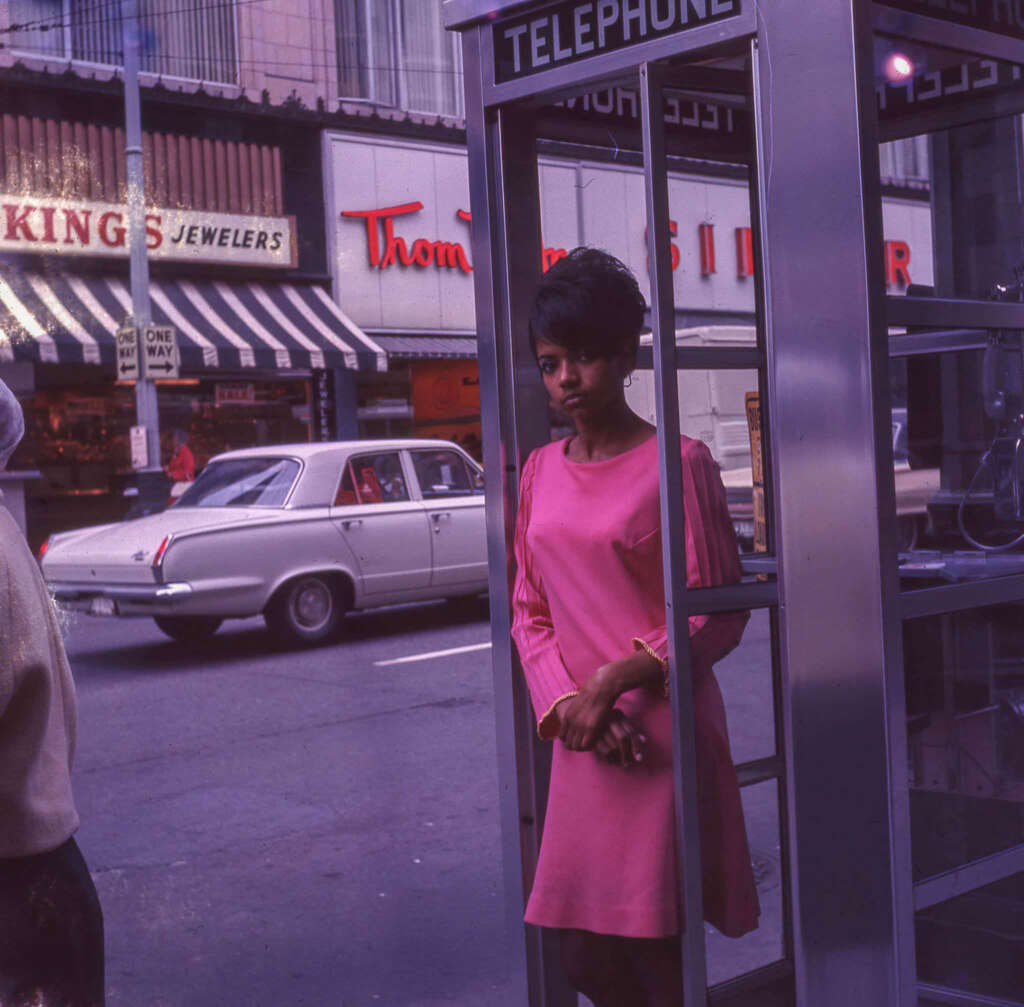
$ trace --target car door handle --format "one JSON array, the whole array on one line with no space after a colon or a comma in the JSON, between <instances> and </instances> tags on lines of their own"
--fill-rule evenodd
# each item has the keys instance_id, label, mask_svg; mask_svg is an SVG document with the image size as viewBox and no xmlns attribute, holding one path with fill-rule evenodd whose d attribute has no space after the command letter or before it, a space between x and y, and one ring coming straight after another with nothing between
<instances>
[{"instance_id":1,"label":"car door handle","mask_svg":"<svg viewBox=\"0 0 1024 1007\"><path fill-rule=\"evenodd\" d=\"M362 519L347 519L342 521L342 525L345 530L349 530L351 528L360 527L363 523Z\"/></svg>"},{"instance_id":2,"label":"car door handle","mask_svg":"<svg viewBox=\"0 0 1024 1007\"><path fill-rule=\"evenodd\" d=\"M451 512L442 512L440 513L434 513L431 515L435 533L440 533L440 523L442 518L447 519L451 518Z\"/></svg>"}]
</instances>

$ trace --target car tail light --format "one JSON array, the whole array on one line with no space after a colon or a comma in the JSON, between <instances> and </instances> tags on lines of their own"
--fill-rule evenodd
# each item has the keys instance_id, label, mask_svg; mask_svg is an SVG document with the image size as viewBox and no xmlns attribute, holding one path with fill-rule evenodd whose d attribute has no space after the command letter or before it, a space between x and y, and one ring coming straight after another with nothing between
<instances>
[{"instance_id":1,"label":"car tail light","mask_svg":"<svg viewBox=\"0 0 1024 1007\"><path fill-rule=\"evenodd\" d=\"M157 568L161 567L167 549L171 540L171 536L167 535L161 542L156 552L152 561L152 567Z\"/></svg>"},{"instance_id":2,"label":"car tail light","mask_svg":"<svg viewBox=\"0 0 1024 1007\"><path fill-rule=\"evenodd\" d=\"M48 550L50 543L50 537L47 537L39 548L37 556L39 562L41 563Z\"/></svg>"}]
</instances>

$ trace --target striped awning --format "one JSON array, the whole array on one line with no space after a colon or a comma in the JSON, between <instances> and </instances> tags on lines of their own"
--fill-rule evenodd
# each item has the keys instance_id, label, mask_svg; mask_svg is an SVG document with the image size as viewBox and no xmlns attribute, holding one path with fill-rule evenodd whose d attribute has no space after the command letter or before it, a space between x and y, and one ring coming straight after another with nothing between
<instances>
[{"instance_id":1,"label":"striped awning","mask_svg":"<svg viewBox=\"0 0 1024 1007\"><path fill-rule=\"evenodd\" d=\"M150 288L153 323L177 328L182 368L262 368L275 369L339 367L366 370L387 370L387 358L383 349L352 322L321 287L276 282L230 282L210 280L153 279ZM0 362L13 360L114 365L116 330L132 309L128 285L118 277L73 275L48 276L18 271L0 271Z\"/></svg>"},{"instance_id":2,"label":"striped awning","mask_svg":"<svg viewBox=\"0 0 1024 1007\"><path fill-rule=\"evenodd\" d=\"M475 337L453 336L389 335L374 334L373 338L384 350L389 358L402 359L477 359L477 341Z\"/></svg>"}]
</instances>

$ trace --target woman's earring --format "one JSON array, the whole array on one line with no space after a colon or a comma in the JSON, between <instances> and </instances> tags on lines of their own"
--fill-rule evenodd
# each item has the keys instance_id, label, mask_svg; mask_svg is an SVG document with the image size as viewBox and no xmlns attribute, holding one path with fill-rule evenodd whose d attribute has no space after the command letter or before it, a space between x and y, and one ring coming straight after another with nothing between
<instances>
[{"instance_id":1,"label":"woman's earring","mask_svg":"<svg viewBox=\"0 0 1024 1007\"><path fill-rule=\"evenodd\" d=\"M632 373L628 374L627 375L624 383L624 387L630 387L632 383Z\"/></svg>"}]
</instances>

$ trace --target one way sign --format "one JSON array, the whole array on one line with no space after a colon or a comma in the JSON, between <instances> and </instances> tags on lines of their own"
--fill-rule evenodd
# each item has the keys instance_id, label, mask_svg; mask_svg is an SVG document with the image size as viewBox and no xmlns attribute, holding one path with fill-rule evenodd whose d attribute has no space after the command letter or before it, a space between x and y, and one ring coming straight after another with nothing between
<instances>
[{"instance_id":1,"label":"one way sign","mask_svg":"<svg viewBox=\"0 0 1024 1007\"><path fill-rule=\"evenodd\" d=\"M139 363L138 332L135 327L125 326L117 330L116 341L117 357L116 361L117 373L117 380L130 381L139 379Z\"/></svg>"},{"instance_id":2,"label":"one way sign","mask_svg":"<svg viewBox=\"0 0 1024 1007\"><path fill-rule=\"evenodd\" d=\"M146 377L151 379L160 378L177 378L179 374L179 355L175 328L171 326L145 326L142 330L142 346Z\"/></svg>"}]
</instances>

